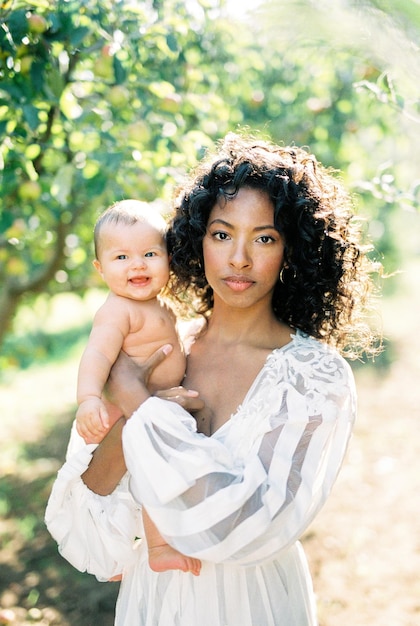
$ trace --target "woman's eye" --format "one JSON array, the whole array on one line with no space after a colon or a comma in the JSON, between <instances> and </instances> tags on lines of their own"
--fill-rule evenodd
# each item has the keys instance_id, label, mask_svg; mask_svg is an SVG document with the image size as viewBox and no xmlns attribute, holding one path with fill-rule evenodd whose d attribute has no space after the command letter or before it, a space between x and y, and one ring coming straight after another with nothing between
<instances>
[{"instance_id":1,"label":"woman's eye","mask_svg":"<svg viewBox=\"0 0 420 626\"><path fill-rule=\"evenodd\" d=\"M263 235L259 237L258 240L259 241L264 244L270 243L274 241L275 241L273 237L268 235Z\"/></svg>"},{"instance_id":2,"label":"woman's eye","mask_svg":"<svg viewBox=\"0 0 420 626\"><path fill-rule=\"evenodd\" d=\"M217 231L212 234L212 237L220 241L224 241L224 240L228 239L229 235L225 232L221 231Z\"/></svg>"}]
</instances>

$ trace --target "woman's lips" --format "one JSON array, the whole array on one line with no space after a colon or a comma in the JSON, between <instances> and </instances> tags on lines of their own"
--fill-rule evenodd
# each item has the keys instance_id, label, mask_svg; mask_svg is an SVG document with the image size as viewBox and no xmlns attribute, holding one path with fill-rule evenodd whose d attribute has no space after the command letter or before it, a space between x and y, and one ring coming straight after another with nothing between
<instances>
[{"instance_id":1,"label":"woman's lips","mask_svg":"<svg viewBox=\"0 0 420 626\"><path fill-rule=\"evenodd\" d=\"M245 277L230 276L223 279L225 284L232 290L238 292L244 291L253 285L254 281Z\"/></svg>"}]
</instances>

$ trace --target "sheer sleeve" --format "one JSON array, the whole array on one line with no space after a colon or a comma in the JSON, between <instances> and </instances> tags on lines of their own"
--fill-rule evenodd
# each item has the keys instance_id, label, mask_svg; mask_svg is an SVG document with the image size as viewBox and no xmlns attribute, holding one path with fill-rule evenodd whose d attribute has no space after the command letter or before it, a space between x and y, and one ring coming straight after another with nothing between
<instances>
[{"instance_id":1,"label":"sheer sleeve","mask_svg":"<svg viewBox=\"0 0 420 626\"><path fill-rule=\"evenodd\" d=\"M92 574L104 581L123 572L124 568L134 562L138 555L133 549L142 533L140 509L128 491L128 476L126 475L113 493L106 497L97 495L88 489L81 479L81 475L88 468L94 446L83 445L77 453L68 455L68 459L59 472L53 487L46 510L45 521L49 531L58 544L59 553L77 569Z\"/></svg>"},{"instance_id":2,"label":"sheer sleeve","mask_svg":"<svg viewBox=\"0 0 420 626\"><path fill-rule=\"evenodd\" d=\"M165 539L183 553L216 562L231 560L245 564L261 562L290 545L300 537L324 502L338 474L347 446L355 414L355 393L351 368L338 354L312 339L300 335L285 349L273 351L235 416L210 438L197 433L194 419L180 407L167 401L151 398L140 407L124 427L123 436L124 453L130 474L130 487L136 500L143 503Z\"/></svg>"}]
</instances>

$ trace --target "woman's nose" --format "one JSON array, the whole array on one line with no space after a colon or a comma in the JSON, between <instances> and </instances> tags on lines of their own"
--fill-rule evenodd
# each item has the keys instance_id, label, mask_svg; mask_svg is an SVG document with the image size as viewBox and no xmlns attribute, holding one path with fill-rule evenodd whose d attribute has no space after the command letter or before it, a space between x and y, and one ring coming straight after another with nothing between
<instances>
[{"instance_id":1,"label":"woman's nose","mask_svg":"<svg viewBox=\"0 0 420 626\"><path fill-rule=\"evenodd\" d=\"M230 261L231 266L240 269L251 266L252 262L246 244L238 242L233 248L231 252Z\"/></svg>"}]
</instances>

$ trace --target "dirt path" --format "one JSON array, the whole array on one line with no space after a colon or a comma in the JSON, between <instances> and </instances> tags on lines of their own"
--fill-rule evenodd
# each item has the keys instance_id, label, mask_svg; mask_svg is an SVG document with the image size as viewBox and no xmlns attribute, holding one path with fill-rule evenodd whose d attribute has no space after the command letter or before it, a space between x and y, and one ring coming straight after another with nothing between
<instances>
[{"instance_id":1,"label":"dirt path","mask_svg":"<svg viewBox=\"0 0 420 626\"><path fill-rule=\"evenodd\" d=\"M359 396L359 414L347 459L327 505L315 521L307 538L306 547L314 571L321 626L418 626L420 622L420 517L419 513L420 471L420 325L418 314L420 307L420 275L414 266L412 273L402 277L407 289L405 295L385 308L383 313L386 336L391 339L394 360L389 370L368 375L361 369L355 371Z\"/></svg>"}]
</instances>

